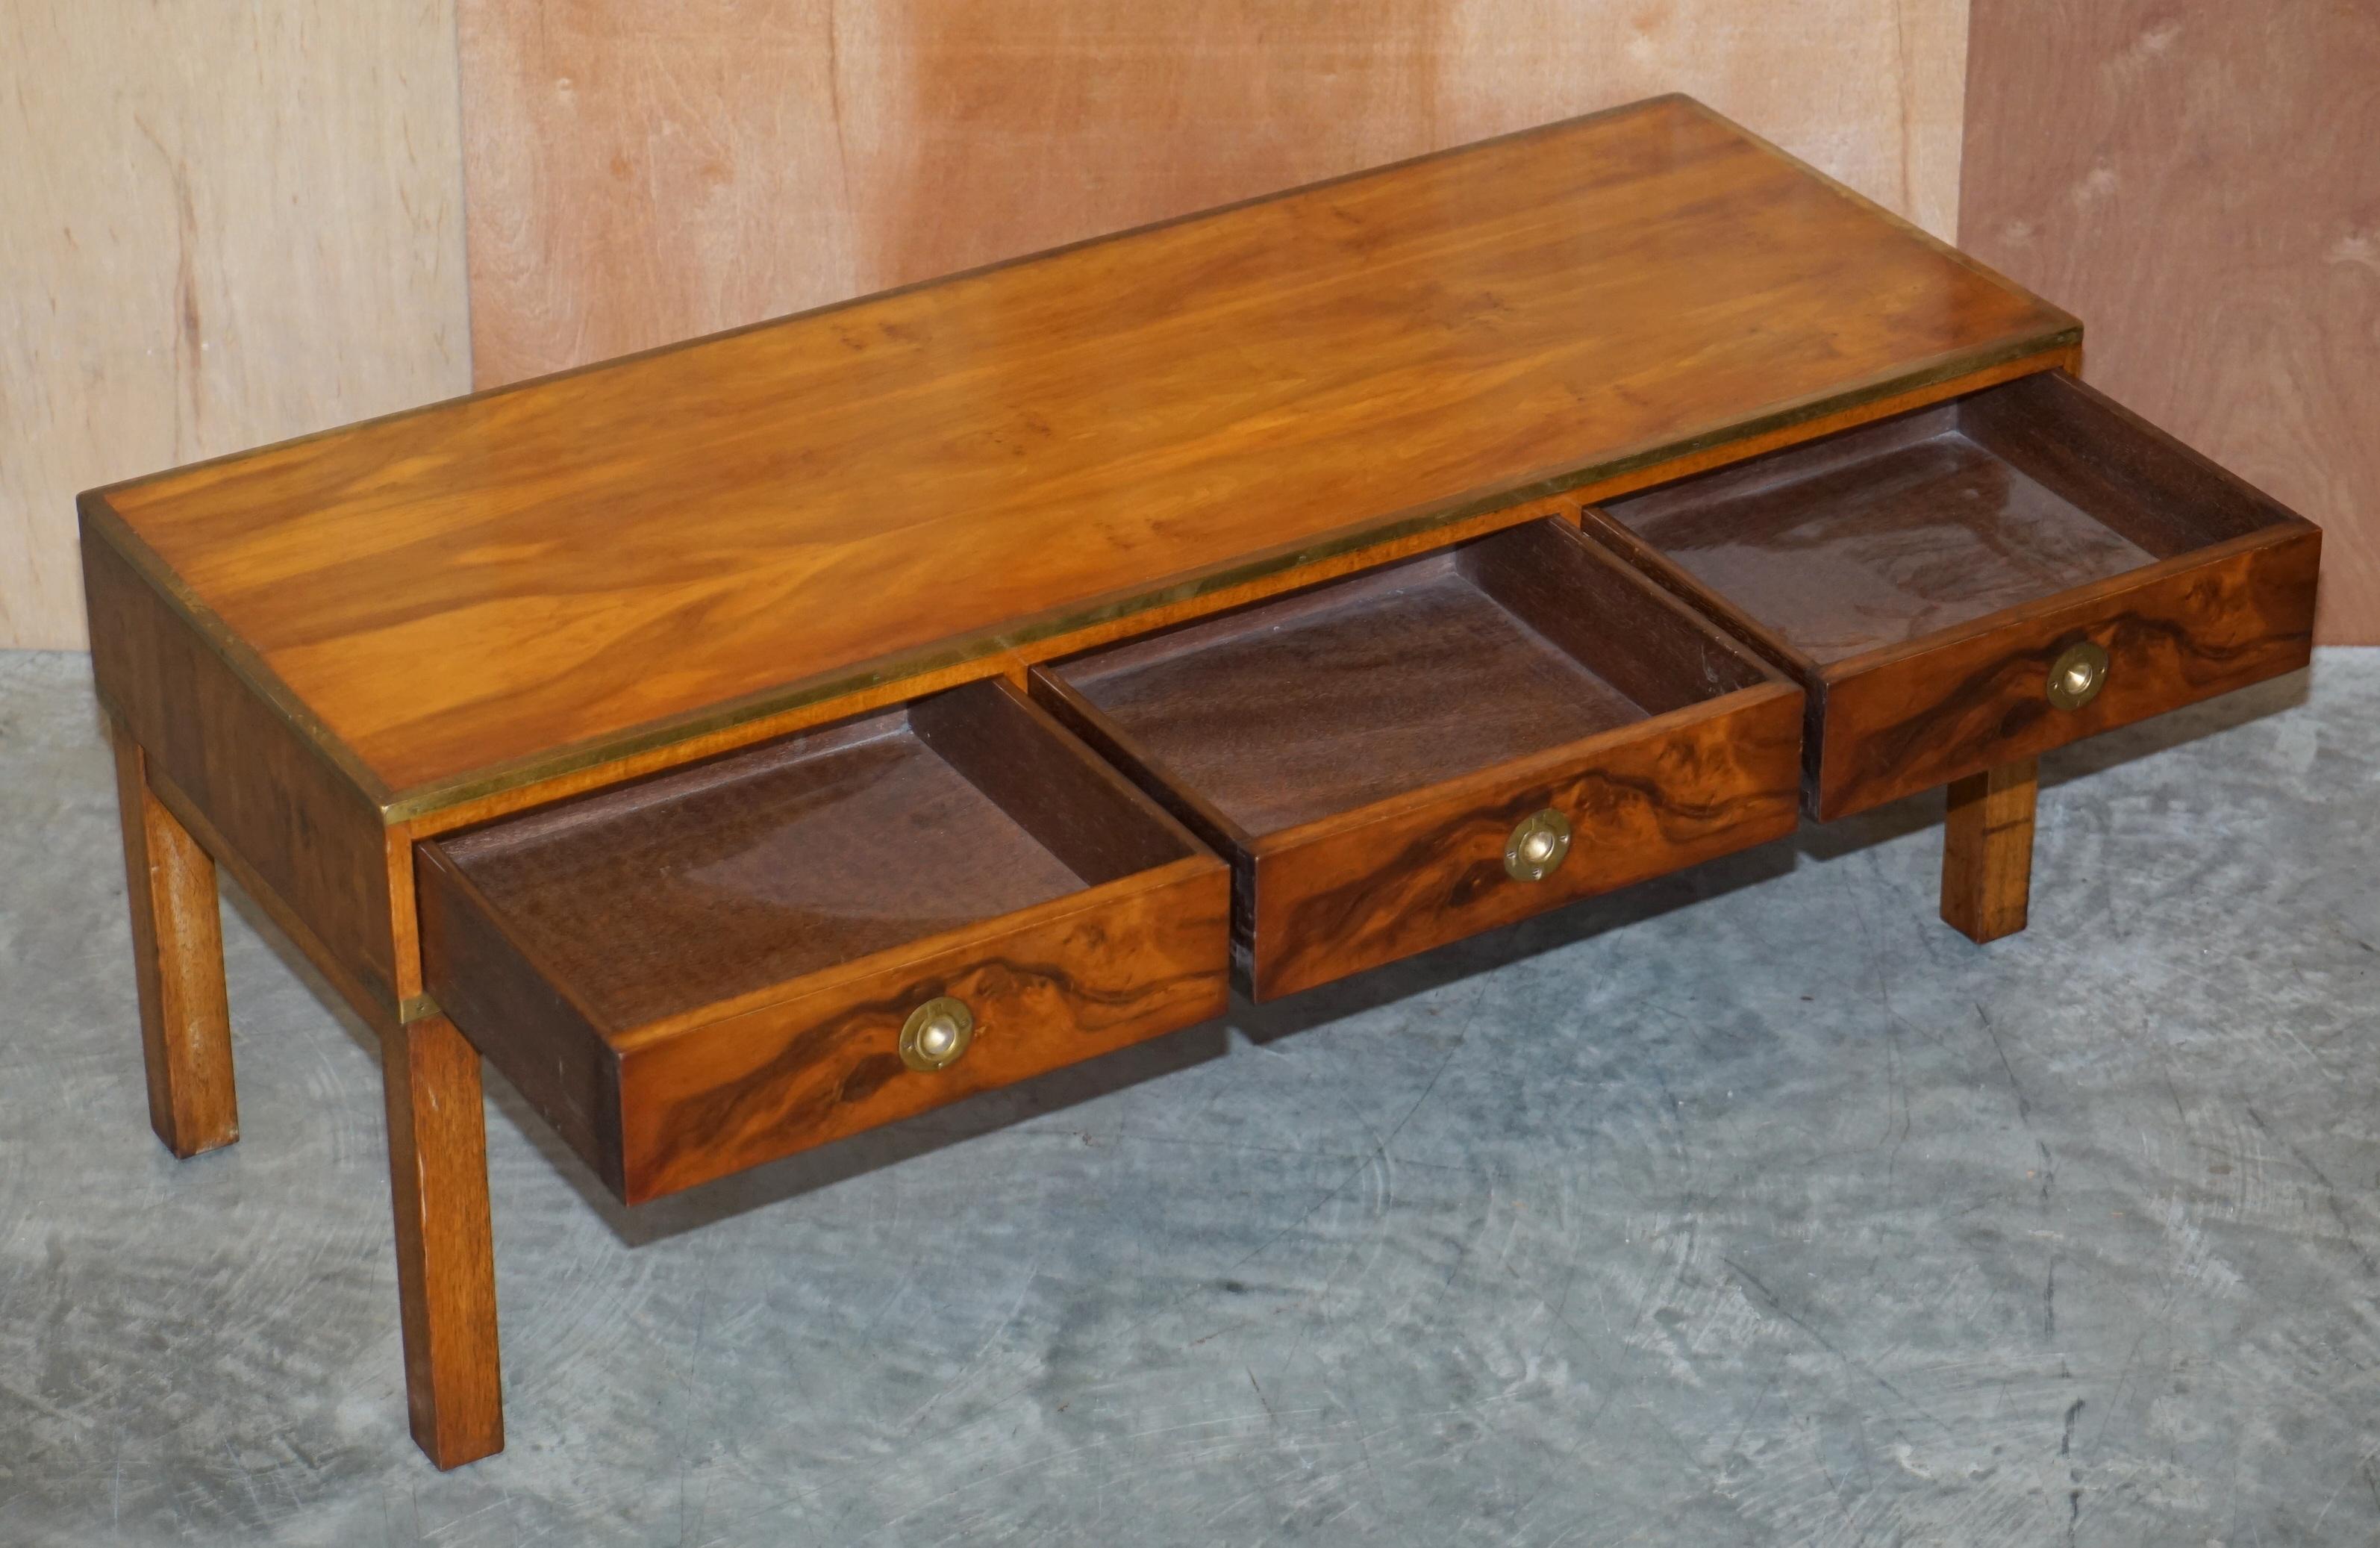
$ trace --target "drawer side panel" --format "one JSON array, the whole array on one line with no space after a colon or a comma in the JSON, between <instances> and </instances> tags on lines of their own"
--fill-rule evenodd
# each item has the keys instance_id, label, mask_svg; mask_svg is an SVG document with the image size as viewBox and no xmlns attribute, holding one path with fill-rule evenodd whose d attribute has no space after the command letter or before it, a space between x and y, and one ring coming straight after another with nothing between
<instances>
[{"instance_id":1,"label":"drawer side panel","mask_svg":"<svg viewBox=\"0 0 2380 1548\"><path fill-rule=\"evenodd\" d=\"M492 908L435 842L419 845L416 852L419 927L425 980L439 1006L485 1059L495 1066L616 1194L623 1193L616 1055L577 1006L553 987L499 922Z\"/></svg>"}]
</instances>

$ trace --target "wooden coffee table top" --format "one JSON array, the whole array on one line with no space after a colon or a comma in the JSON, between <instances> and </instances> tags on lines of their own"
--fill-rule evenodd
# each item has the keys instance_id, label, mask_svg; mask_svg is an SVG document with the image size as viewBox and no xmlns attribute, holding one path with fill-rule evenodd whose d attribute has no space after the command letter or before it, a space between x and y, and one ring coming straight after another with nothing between
<instances>
[{"instance_id":1,"label":"wooden coffee table top","mask_svg":"<svg viewBox=\"0 0 2380 1548\"><path fill-rule=\"evenodd\" d=\"M90 530L128 553L391 821L713 728L948 669L1318 558L2074 343L2079 324L1684 98L1668 97L1003 265L111 487L84 497Z\"/></svg>"}]
</instances>

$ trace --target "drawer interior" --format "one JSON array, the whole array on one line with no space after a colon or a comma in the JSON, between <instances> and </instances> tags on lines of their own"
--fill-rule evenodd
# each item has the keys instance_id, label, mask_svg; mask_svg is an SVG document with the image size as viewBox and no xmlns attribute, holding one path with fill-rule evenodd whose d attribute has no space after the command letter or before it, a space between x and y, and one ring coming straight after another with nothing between
<instances>
[{"instance_id":1,"label":"drawer interior","mask_svg":"<svg viewBox=\"0 0 2380 1548\"><path fill-rule=\"evenodd\" d=\"M2296 518L2278 505L2059 372L2048 372L1609 505L1605 514L1811 663L1825 666Z\"/></svg>"},{"instance_id":2,"label":"drawer interior","mask_svg":"<svg viewBox=\"0 0 2380 1548\"><path fill-rule=\"evenodd\" d=\"M1560 521L1546 520L1045 668L1064 700L1093 712L1095 742L1123 750L1146 774L1245 837L1269 835L1492 768L1764 681L1758 667L1694 627Z\"/></svg>"},{"instance_id":3,"label":"drawer interior","mask_svg":"<svg viewBox=\"0 0 2380 1548\"><path fill-rule=\"evenodd\" d=\"M442 859L470 884L546 981L565 987L599 1026L632 1028L1000 916L1198 853L1191 837L1002 683L986 682L437 841Z\"/></svg>"}]
</instances>

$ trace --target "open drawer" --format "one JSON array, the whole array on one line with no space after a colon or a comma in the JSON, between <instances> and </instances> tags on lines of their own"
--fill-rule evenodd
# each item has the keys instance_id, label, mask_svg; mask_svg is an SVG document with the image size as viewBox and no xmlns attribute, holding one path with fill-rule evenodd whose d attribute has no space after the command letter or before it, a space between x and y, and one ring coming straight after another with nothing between
<instances>
[{"instance_id":1,"label":"open drawer","mask_svg":"<svg viewBox=\"0 0 2380 1548\"><path fill-rule=\"evenodd\" d=\"M625 1201L635 1203L1220 1014L1226 1003L1229 874L1184 828L997 679L419 845L418 868L424 976L440 1006Z\"/></svg>"},{"instance_id":2,"label":"open drawer","mask_svg":"<svg viewBox=\"0 0 2380 1548\"><path fill-rule=\"evenodd\" d=\"M1053 712L1232 861L1234 961L1249 994L1266 1000L1777 836L1795 823L1802 695L1777 672L1558 518L1547 518L1430 555L1036 669L1032 689Z\"/></svg>"},{"instance_id":3,"label":"open drawer","mask_svg":"<svg viewBox=\"0 0 2380 1548\"><path fill-rule=\"evenodd\" d=\"M2310 654L2320 534L2312 524L2064 372L2052 371L1586 511L1585 526L1791 670L1809 691L1805 805L1820 820L1842 816L2303 665Z\"/></svg>"}]
</instances>

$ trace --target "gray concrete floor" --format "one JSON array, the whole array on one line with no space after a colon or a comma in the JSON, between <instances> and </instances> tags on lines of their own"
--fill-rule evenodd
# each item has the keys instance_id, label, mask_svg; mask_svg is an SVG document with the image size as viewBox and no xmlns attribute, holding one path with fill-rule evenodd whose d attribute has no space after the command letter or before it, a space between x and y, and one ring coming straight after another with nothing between
<instances>
[{"instance_id":1,"label":"gray concrete floor","mask_svg":"<svg viewBox=\"0 0 2380 1548\"><path fill-rule=\"evenodd\" d=\"M226 915L245 1140L231 1152L176 1165L147 1133L110 777L81 657L0 656L0 1540L9 1543L1195 1543L2367 1542L2380 1537L2380 653L2325 652L2312 672L2048 759L2031 932L1980 950L1936 921L1937 801L1912 802L634 1213L616 1207L497 1079L489 1122L511 1450L442 1477L406 1436L376 1056L236 896Z\"/></svg>"}]
</instances>

